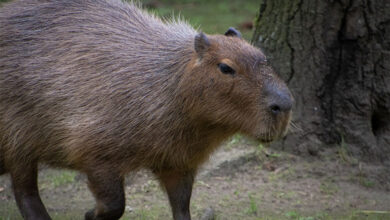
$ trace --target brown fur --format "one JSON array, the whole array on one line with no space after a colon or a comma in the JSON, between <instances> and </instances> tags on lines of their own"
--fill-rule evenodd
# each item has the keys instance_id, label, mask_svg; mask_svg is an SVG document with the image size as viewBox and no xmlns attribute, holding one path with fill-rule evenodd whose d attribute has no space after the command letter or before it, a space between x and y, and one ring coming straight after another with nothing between
<instances>
[{"instance_id":1,"label":"brown fur","mask_svg":"<svg viewBox=\"0 0 390 220\"><path fill-rule=\"evenodd\" d=\"M30 0L10 2L0 9L0 173L7 171L15 174L15 178L21 178L17 171L41 163L75 169L90 174L104 176L109 172L116 173L120 176L139 168L148 168L159 174L169 170L184 171L195 170L221 142L238 131L266 141L272 140L284 134L290 119L291 111L275 116L269 112L269 86L289 95L288 89L267 63L263 53L239 38L220 35L207 36L210 45L198 50L194 47L197 31L181 21L165 22L140 10L132 4L123 3L118 0L61 0L45 1ZM221 73L217 66L222 61L237 70L234 76Z\"/></svg>"}]
</instances>

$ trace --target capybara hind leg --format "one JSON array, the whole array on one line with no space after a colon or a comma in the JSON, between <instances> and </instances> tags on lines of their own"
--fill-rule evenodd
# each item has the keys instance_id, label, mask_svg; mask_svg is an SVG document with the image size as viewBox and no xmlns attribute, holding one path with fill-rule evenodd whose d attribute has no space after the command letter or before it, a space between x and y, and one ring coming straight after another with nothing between
<instances>
[{"instance_id":1,"label":"capybara hind leg","mask_svg":"<svg viewBox=\"0 0 390 220\"><path fill-rule=\"evenodd\" d=\"M125 206L125 198L123 186L123 177L115 174L109 170L107 172L91 173L87 173L88 179L88 185L90 189L95 197L96 201L96 207L85 214L85 220L112 220L119 219L123 215Z\"/></svg>"},{"instance_id":2,"label":"capybara hind leg","mask_svg":"<svg viewBox=\"0 0 390 220\"><path fill-rule=\"evenodd\" d=\"M51 219L44 206L40 198L38 189L37 180L37 164L26 166L21 167L20 163L17 168L11 168L10 171L13 189L16 201L19 208L24 219L33 220L47 220Z\"/></svg>"},{"instance_id":3,"label":"capybara hind leg","mask_svg":"<svg viewBox=\"0 0 390 220\"><path fill-rule=\"evenodd\" d=\"M189 220L191 219L189 207L192 190L192 186L194 181L194 171L166 171L162 172L156 173L161 183L165 189L168 195L170 203L172 210L174 220Z\"/></svg>"}]
</instances>

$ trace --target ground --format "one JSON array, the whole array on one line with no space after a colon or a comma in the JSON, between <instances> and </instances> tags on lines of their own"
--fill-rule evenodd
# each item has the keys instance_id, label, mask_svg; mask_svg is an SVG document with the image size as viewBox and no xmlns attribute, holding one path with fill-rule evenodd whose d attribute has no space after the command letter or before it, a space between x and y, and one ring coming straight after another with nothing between
<instances>
[{"instance_id":1,"label":"ground","mask_svg":"<svg viewBox=\"0 0 390 220\"><path fill-rule=\"evenodd\" d=\"M303 220L326 219L390 219L390 168L361 162L345 154L341 147L335 147L329 150L320 151L317 156L300 156L273 150L254 143L243 138L236 136L225 144L211 157L209 162L202 168L195 183L191 206L192 215L194 219L201 219L205 212L214 213L216 219L292 219ZM63 170L56 170L42 167L39 177L41 196L49 212L54 219L82 219L84 213L94 205L94 200L87 188L84 176L73 171ZM153 176L146 171L141 171L135 174L129 175L126 181L126 210L123 219L171 219L170 208L165 194ZM20 219L14 200L8 175L0 177L0 219Z\"/></svg>"}]
</instances>

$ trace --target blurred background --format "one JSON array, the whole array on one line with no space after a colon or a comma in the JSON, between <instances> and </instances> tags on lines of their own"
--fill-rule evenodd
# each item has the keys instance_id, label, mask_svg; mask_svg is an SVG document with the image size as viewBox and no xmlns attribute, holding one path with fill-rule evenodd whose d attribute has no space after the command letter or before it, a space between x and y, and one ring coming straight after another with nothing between
<instances>
[{"instance_id":1,"label":"blurred background","mask_svg":"<svg viewBox=\"0 0 390 220\"><path fill-rule=\"evenodd\" d=\"M229 27L234 27L242 32L243 36L248 40L250 40L253 34L253 23L259 8L259 0L253 0L242 1L234 0L221 1L215 0L186 0L182 1L178 0L163 0L159 1L155 0L146 0L142 2L144 7L151 11L156 13L160 16L165 18L176 17L181 17L188 21L193 27L198 28L204 32L210 34L222 34L226 32Z\"/></svg>"}]
</instances>

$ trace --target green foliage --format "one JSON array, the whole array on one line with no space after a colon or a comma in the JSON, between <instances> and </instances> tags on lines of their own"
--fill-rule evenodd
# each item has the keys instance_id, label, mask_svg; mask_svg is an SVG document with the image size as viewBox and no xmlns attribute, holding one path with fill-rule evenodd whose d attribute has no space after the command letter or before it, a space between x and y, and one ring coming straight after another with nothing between
<instances>
[{"instance_id":1,"label":"green foliage","mask_svg":"<svg viewBox=\"0 0 390 220\"><path fill-rule=\"evenodd\" d=\"M368 188L372 188L375 184L374 182L368 179L364 178L360 179L360 184Z\"/></svg>"},{"instance_id":2,"label":"green foliage","mask_svg":"<svg viewBox=\"0 0 390 220\"><path fill-rule=\"evenodd\" d=\"M248 210L247 208L247 213L251 215L257 215L258 211L258 206L256 201L253 195L249 194L248 197L250 201L249 206Z\"/></svg>"},{"instance_id":3,"label":"green foliage","mask_svg":"<svg viewBox=\"0 0 390 220\"><path fill-rule=\"evenodd\" d=\"M9 217L1 217L0 215L0 220L11 220L11 217L7 216ZM0 0L0 1L1 1L2 0Z\"/></svg>"},{"instance_id":4,"label":"green foliage","mask_svg":"<svg viewBox=\"0 0 390 220\"><path fill-rule=\"evenodd\" d=\"M158 1L158 4L152 4L157 1L150 0L141 1L145 6L154 5L151 10L155 12L161 17L168 18L179 15L182 17L195 27L199 27L202 31L211 34L224 34L229 27L234 27L241 31L245 39L250 40L253 31L243 27L245 23L251 23L255 17L260 3L256 0L246 0L244 4L241 0L228 0L224 1L212 0L164 0Z\"/></svg>"},{"instance_id":5,"label":"green foliage","mask_svg":"<svg viewBox=\"0 0 390 220\"><path fill-rule=\"evenodd\" d=\"M57 176L53 178L53 182L54 187L57 187L66 184L74 182L76 175L76 173L72 171L64 171Z\"/></svg>"},{"instance_id":6,"label":"green foliage","mask_svg":"<svg viewBox=\"0 0 390 220\"><path fill-rule=\"evenodd\" d=\"M300 215L295 211L290 211L286 213L285 216L289 218L296 218Z\"/></svg>"},{"instance_id":7,"label":"green foliage","mask_svg":"<svg viewBox=\"0 0 390 220\"><path fill-rule=\"evenodd\" d=\"M233 137L232 136L228 142L227 140L226 147L229 149L241 143L243 139L243 138L240 134L235 134Z\"/></svg>"}]
</instances>

